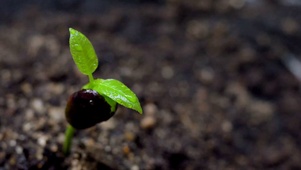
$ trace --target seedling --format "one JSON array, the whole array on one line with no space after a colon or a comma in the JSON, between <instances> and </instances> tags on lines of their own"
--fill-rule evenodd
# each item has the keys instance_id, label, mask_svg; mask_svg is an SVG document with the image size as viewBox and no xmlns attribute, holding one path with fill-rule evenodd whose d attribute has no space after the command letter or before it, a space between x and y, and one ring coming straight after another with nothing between
<instances>
[{"instance_id":1,"label":"seedling","mask_svg":"<svg viewBox=\"0 0 301 170\"><path fill-rule=\"evenodd\" d=\"M103 121L110 119L114 115L118 105L119 104L123 106L134 110L142 114L142 109L139 101L136 95L128 87L118 80L112 79L94 79L93 75L92 75L98 66L98 59L92 44L85 35L74 29L69 28L70 36L69 42L70 50L73 59L80 72L88 76L89 82L82 87L82 89L72 94L69 98L66 106L65 113L68 124L65 134L65 141L63 147L63 152L67 155L70 151L72 139L75 129L84 129L89 128Z\"/></svg>"}]
</instances>

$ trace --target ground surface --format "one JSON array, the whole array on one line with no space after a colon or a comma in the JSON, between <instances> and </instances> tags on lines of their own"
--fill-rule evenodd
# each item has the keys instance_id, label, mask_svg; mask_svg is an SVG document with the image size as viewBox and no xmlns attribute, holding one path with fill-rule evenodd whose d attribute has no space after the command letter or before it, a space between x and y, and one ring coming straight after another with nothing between
<instances>
[{"instance_id":1,"label":"ground surface","mask_svg":"<svg viewBox=\"0 0 301 170\"><path fill-rule=\"evenodd\" d=\"M30 4L17 0L4 2L7 6L1 7L0 30L0 169L129 169L133 170L144 169L188 169L301 169L301 109L300 82L288 70L283 61L290 55L301 56L301 22L300 6L272 2L206 0L196 3L192 0L183 2L177 1L154 1L150 3L143 1L104 1L100 2L58 1ZM114 78L122 81L136 92L144 109L143 116L121 107L113 118L90 129L77 132L73 141L72 154L66 158L61 151L66 124L64 116L64 109L68 96L79 89L89 79L79 73L72 60L68 47L69 27L77 29L84 33L93 43L100 61L100 68L94 73L95 77Z\"/></svg>"}]
</instances>

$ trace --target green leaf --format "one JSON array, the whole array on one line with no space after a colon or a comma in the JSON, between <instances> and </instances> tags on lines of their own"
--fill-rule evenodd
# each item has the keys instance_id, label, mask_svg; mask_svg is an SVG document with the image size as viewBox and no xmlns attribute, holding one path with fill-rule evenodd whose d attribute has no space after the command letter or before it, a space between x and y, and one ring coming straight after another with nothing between
<instances>
[{"instance_id":1,"label":"green leaf","mask_svg":"<svg viewBox=\"0 0 301 170\"><path fill-rule=\"evenodd\" d=\"M93 47L91 43L86 36L81 33L75 29L69 28L70 36L69 42L70 50L72 56L75 63L80 71L81 72L86 75L91 75L96 69L98 65L98 61L97 56Z\"/></svg>"},{"instance_id":2,"label":"green leaf","mask_svg":"<svg viewBox=\"0 0 301 170\"><path fill-rule=\"evenodd\" d=\"M113 79L107 79L105 80L101 79L97 79L87 84L82 88L87 89L91 89L95 90L100 94L106 96L115 101L119 104L131 109L132 109L142 114L142 109L139 101L136 95L126 86L121 82L117 80Z\"/></svg>"},{"instance_id":3,"label":"green leaf","mask_svg":"<svg viewBox=\"0 0 301 170\"><path fill-rule=\"evenodd\" d=\"M111 112L115 112L117 108L117 105L115 101L110 98L106 96L102 96L104 97L106 102L111 106Z\"/></svg>"}]
</instances>

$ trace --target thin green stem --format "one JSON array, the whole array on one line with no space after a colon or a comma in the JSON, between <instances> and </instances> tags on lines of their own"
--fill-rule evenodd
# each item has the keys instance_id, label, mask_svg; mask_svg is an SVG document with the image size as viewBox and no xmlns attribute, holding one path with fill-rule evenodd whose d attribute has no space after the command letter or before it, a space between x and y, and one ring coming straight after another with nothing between
<instances>
[{"instance_id":1,"label":"thin green stem","mask_svg":"<svg viewBox=\"0 0 301 170\"><path fill-rule=\"evenodd\" d=\"M65 132L65 138L63 146L63 151L65 155L68 155L70 153L71 143L72 145L72 140L75 130L72 126L68 124L67 128Z\"/></svg>"},{"instance_id":2,"label":"thin green stem","mask_svg":"<svg viewBox=\"0 0 301 170\"><path fill-rule=\"evenodd\" d=\"M65 132L65 138L63 146L63 151L65 155L68 155L70 152L71 146L72 144L72 140L75 130L72 126L68 124L67 128ZM89 81L90 83L94 81L93 75L91 74L89 74L88 77L89 77Z\"/></svg>"},{"instance_id":3,"label":"thin green stem","mask_svg":"<svg viewBox=\"0 0 301 170\"><path fill-rule=\"evenodd\" d=\"M88 77L89 77L89 81L90 83L94 81L94 78L92 74L89 74Z\"/></svg>"}]
</instances>

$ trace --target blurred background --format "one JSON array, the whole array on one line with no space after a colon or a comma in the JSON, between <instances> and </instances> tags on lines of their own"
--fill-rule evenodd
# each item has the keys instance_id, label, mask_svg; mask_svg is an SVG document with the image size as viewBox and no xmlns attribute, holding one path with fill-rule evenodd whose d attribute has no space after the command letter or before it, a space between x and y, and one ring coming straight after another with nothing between
<instances>
[{"instance_id":1,"label":"blurred background","mask_svg":"<svg viewBox=\"0 0 301 170\"><path fill-rule=\"evenodd\" d=\"M0 169L70 169L74 170L85 169L175 170L222 169L301 169L301 100L300 91L301 69L300 59L301 49L301 4L299 0L118 0L28 0L2 0L0 7ZM98 55L100 65L93 76L100 78L113 78L122 81L136 93L143 107L144 114L140 115L133 111L120 106L115 116L108 121L86 130L76 132L70 157L65 157L62 153L62 146L66 124L64 113L67 97L88 82L88 78L78 71L69 52L69 26L83 33L91 40Z\"/></svg>"}]
</instances>

